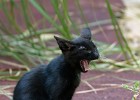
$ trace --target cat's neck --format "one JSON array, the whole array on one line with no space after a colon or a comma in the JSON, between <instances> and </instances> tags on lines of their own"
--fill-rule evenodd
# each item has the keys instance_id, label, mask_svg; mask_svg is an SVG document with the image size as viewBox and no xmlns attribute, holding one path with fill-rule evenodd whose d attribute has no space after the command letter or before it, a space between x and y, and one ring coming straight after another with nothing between
<instances>
[{"instance_id":1,"label":"cat's neck","mask_svg":"<svg viewBox=\"0 0 140 100\"><path fill-rule=\"evenodd\" d=\"M72 67L78 67L79 66L79 62L75 60L77 60L77 59L65 57L63 54L62 54L57 57L60 59L66 64Z\"/></svg>"},{"instance_id":2,"label":"cat's neck","mask_svg":"<svg viewBox=\"0 0 140 100\"><path fill-rule=\"evenodd\" d=\"M62 53L61 55L59 55L57 59L61 59L59 63L60 63L61 66L59 66L60 72L63 77L71 77L69 78L76 79L74 77L80 78L80 74L81 72L79 68L78 70L78 66L80 66L75 63L71 62L71 59L66 59ZM62 69L64 70L61 70ZM65 76L63 76L63 75L64 75Z\"/></svg>"},{"instance_id":3,"label":"cat's neck","mask_svg":"<svg viewBox=\"0 0 140 100\"><path fill-rule=\"evenodd\" d=\"M76 62L76 59L72 59L66 58L65 57L62 53L59 57L58 55L58 59L61 59L60 63L63 63L65 65L63 66L67 68L66 69L72 70L77 72L80 73L80 69L79 71L78 66L80 67L80 66L79 62Z\"/></svg>"}]
</instances>

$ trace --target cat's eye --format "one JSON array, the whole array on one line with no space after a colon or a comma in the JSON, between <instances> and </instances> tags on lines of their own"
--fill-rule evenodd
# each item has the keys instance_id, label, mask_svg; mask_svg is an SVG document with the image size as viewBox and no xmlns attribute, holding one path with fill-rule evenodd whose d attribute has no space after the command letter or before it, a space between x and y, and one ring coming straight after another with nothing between
<instances>
[{"instance_id":1,"label":"cat's eye","mask_svg":"<svg viewBox=\"0 0 140 100\"><path fill-rule=\"evenodd\" d=\"M84 50L82 49L86 50L87 49L83 46L80 46L79 49Z\"/></svg>"},{"instance_id":2,"label":"cat's eye","mask_svg":"<svg viewBox=\"0 0 140 100\"><path fill-rule=\"evenodd\" d=\"M90 53L93 52L89 50L86 52Z\"/></svg>"},{"instance_id":3,"label":"cat's eye","mask_svg":"<svg viewBox=\"0 0 140 100\"><path fill-rule=\"evenodd\" d=\"M83 46L80 46L79 49L82 50L86 50L87 53L91 53L92 51Z\"/></svg>"}]
</instances>

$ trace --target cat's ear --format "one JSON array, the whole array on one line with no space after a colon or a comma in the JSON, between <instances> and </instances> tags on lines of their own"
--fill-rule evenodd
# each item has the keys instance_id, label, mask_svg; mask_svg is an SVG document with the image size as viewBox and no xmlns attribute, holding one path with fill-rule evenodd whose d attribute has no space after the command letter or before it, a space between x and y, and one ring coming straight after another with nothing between
<instances>
[{"instance_id":1,"label":"cat's ear","mask_svg":"<svg viewBox=\"0 0 140 100\"><path fill-rule=\"evenodd\" d=\"M60 38L56 36L53 37L56 39L60 49L63 51L61 52L66 52L71 50L74 46L74 44L70 41Z\"/></svg>"},{"instance_id":2,"label":"cat's ear","mask_svg":"<svg viewBox=\"0 0 140 100\"><path fill-rule=\"evenodd\" d=\"M82 35L79 35L83 38L90 40L91 40L91 32L90 28L83 28L80 34Z\"/></svg>"}]
</instances>

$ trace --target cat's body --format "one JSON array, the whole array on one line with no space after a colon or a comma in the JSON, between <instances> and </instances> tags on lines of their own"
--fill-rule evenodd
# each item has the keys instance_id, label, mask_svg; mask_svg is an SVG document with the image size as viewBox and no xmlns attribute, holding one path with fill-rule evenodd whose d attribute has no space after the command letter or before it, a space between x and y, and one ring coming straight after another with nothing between
<instances>
[{"instance_id":1,"label":"cat's body","mask_svg":"<svg viewBox=\"0 0 140 100\"><path fill-rule=\"evenodd\" d=\"M15 96L15 100L71 100L71 98L76 88L79 84L80 80L80 72L78 72L73 69L71 69L70 64L65 62L64 59L63 55L61 55L59 56L53 60L47 65L41 65L29 72L25 74L21 80L17 83L21 85L17 85L15 92L15 94L21 94ZM67 68L64 67L67 66ZM18 91L19 90L21 91ZM32 99L33 98L35 99Z\"/></svg>"},{"instance_id":2,"label":"cat's body","mask_svg":"<svg viewBox=\"0 0 140 100\"><path fill-rule=\"evenodd\" d=\"M80 77L81 72L87 72L87 67L89 63L90 60L93 60L98 58L99 56L97 49L93 42L89 39L81 36L80 38L77 38L72 41L68 41L57 37L55 37L62 52L62 54L54 59L47 65L41 65L34 69L24 75L18 83L14 91L14 93L13 100L71 100L76 88L77 88L80 82ZM84 30L88 30L90 29L86 29ZM88 31L83 31L86 32Z\"/></svg>"}]
</instances>

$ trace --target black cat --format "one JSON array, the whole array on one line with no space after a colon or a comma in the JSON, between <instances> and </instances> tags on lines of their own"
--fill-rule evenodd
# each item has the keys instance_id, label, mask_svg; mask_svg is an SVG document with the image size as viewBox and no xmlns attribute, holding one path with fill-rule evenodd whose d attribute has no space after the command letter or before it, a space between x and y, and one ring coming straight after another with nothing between
<instances>
[{"instance_id":1,"label":"black cat","mask_svg":"<svg viewBox=\"0 0 140 100\"><path fill-rule=\"evenodd\" d=\"M99 58L99 54L95 45L91 40L91 32L89 28L82 29L81 36L77 38L70 41L54 36L57 41L58 45L62 52L62 54L54 59L47 65L41 65L27 73L22 77L15 88L14 93L13 100L71 100L76 88L77 88L80 82L80 73L83 72L87 72L89 67L88 66L90 61L93 60L97 59Z\"/></svg>"}]
</instances>

